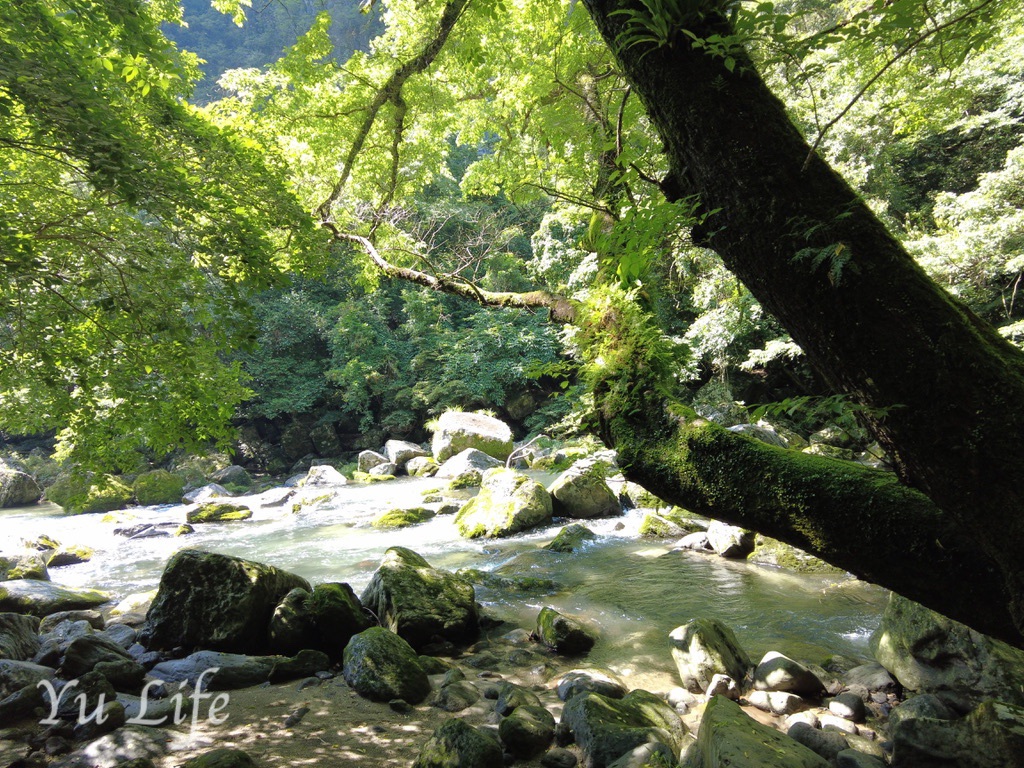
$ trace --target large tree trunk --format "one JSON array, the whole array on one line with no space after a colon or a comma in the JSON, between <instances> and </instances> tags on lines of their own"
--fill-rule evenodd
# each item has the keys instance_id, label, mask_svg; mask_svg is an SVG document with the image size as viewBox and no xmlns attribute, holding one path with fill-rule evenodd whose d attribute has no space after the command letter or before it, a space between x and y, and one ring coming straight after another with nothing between
<instances>
[{"instance_id":1,"label":"large tree trunk","mask_svg":"<svg viewBox=\"0 0 1024 768\"><path fill-rule=\"evenodd\" d=\"M693 48L681 34L672 46L620 49L616 42L626 18L611 12L628 5L620 0L585 0L594 19L663 138L671 170L665 186L678 196L698 194L706 210L718 210L699 235L792 335L813 365L833 387L878 410L868 426L894 459L901 480L927 496L946 519L947 536L957 527L978 547L976 564L964 562L961 575L981 580L977 603L946 605L936 597L924 602L985 631L1024 647L1024 449L1024 357L989 326L933 283L843 180L816 155L808 159L809 147L748 60L728 72L723 60ZM635 451L636 462L626 473L681 504L693 501L694 485L661 471ZM909 568L934 573L931 542L902 541ZM632 415L636 433L672 443L680 436L663 425L650 428L643 414ZM713 15L687 25L698 37L731 33L724 19ZM881 583L914 596L897 575ZM620 422L608 437L628 440L628 428ZM692 454L688 456L696 467L716 454ZM996 566L1002 588L983 575ZM967 549L958 547L958 560L971 557ZM779 478L765 475L766 488Z\"/></svg>"}]
</instances>

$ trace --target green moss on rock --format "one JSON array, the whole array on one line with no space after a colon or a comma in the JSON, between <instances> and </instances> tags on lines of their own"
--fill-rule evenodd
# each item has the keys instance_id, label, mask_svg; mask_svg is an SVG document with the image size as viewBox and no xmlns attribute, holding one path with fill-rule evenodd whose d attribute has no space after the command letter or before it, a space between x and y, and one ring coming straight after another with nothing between
<instances>
[{"instance_id":1,"label":"green moss on rock","mask_svg":"<svg viewBox=\"0 0 1024 768\"><path fill-rule=\"evenodd\" d=\"M133 489L137 502L141 505L151 505L180 503L184 491L185 481L181 476L175 475L163 469L159 469L140 474L133 483Z\"/></svg>"},{"instance_id":2,"label":"green moss on rock","mask_svg":"<svg viewBox=\"0 0 1024 768\"><path fill-rule=\"evenodd\" d=\"M110 475L95 475L91 476L69 475L57 480L47 491L47 499L62 507L70 514L80 514L106 512L123 508L131 504L135 494L122 480Z\"/></svg>"},{"instance_id":3,"label":"green moss on rock","mask_svg":"<svg viewBox=\"0 0 1024 768\"><path fill-rule=\"evenodd\" d=\"M378 529L397 529L426 522L434 517L435 513L428 509L420 507L415 508L395 509L384 513L372 521L371 525Z\"/></svg>"},{"instance_id":4,"label":"green moss on rock","mask_svg":"<svg viewBox=\"0 0 1024 768\"><path fill-rule=\"evenodd\" d=\"M246 520L252 517L252 510L245 506L226 503L204 503L187 513L187 522L192 524L218 522L229 522Z\"/></svg>"}]
</instances>

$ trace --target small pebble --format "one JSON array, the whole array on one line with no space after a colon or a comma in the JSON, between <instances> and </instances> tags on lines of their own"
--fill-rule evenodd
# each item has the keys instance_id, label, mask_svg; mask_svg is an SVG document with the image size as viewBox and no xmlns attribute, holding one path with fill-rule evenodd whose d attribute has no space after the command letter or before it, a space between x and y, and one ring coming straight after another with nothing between
<instances>
[{"instance_id":1,"label":"small pebble","mask_svg":"<svg viewBox=\"0 0 1024 768\"><path fill-rule=\"evenodd\" d=\"M320 678L314 677L310 677L301 681L297 687L297 691L301 691L307 688L320 686L322 682Z\"/></svg>"},{"instance_id":2,"label":"small pebble","mask_svg":"<svg viewBox=\"0 0 1024 768\"><path fill-rule=\"evenodd\" d=\"M284 727L289 728L293 727L299 724L307 713L310 711L310 708L303 706L293 711L284 721Z\"/></svg>"}]
</instances>

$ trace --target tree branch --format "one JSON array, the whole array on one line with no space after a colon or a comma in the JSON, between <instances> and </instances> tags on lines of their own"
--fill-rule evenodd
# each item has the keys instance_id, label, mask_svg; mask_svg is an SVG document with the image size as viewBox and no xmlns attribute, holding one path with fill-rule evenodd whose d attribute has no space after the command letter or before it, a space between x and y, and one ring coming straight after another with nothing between
<instances>
[{"instance_id":1,"label":"tree branch","mask_svg":"<svg viewBox=\"0 0 1024 768\"><path fill-rule=\"evenodd\" d=\"M542 290L526 292L499 292L483 290L462 278L449 275L434 276L417 270L392 264L384 258L370 240L358 235L342 232L330 222L324 222L323 226L330 232L336 240L354 243L360 246L380 270L387 276L465 298L486 306L535 310L546 308L552 321L564 324L575 322L578 303L568 298Z\"/></svg>"}]
</instances>

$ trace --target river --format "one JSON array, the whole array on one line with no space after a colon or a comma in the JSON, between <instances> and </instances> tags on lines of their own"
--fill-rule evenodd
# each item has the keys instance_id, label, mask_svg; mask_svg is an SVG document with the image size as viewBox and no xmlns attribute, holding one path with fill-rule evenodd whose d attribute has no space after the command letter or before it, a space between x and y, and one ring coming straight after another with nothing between
<instances>
[{"instance_id":1,"label":"river","mask_svg":"<svg viewBox=\"0 0 1024 768\"><path fill-rule=\"evenodd\" d=\"M518 556L529 568L528 575L552 579L561 587L556 593L537 597L512 597L477 587L478 600L494 615L531 630L537 613L545 604L586 619L601 631L588 662L608 666L626 675L664 680L674 672L666 637L672 629L697 617L714 617L729 625L755 661L769 649L820 665L831 654L868 659L867 640L879 622L887 592L850 578L799 575L777 569L685 552L671 552L669 544L638 538L637 531L644 512L632 509L622 517L585 522L600 538L572 555L536 551L554 536L565 521L507 539L469 541L458 537L450 516L439 516L423 524L395 531L376 531L369 523L388 507L420 505L423 491L439 484L431 479L406 478L369 486L351 485L338 488L337 497L322 506L292 514L289 502L283 507L262 507L259 495L236 499L254 509L254 518L243 522L197 525L194 535L130 540L112 534L117 525L154 521L184 521L185 505L135 508L110 515L66 516L52 503L0 512L3 552L20 548L20 540L47 534L62 543L92 547L96 555L87 563L51 569L51 580L64 585L103 589L116 598L155 588L169 556L182 547L195 547L268 563L301 575L313 583L344 580L360 593L388 546L409 546L437 567L495 570Z\"/></svg>"}]
</instances>

